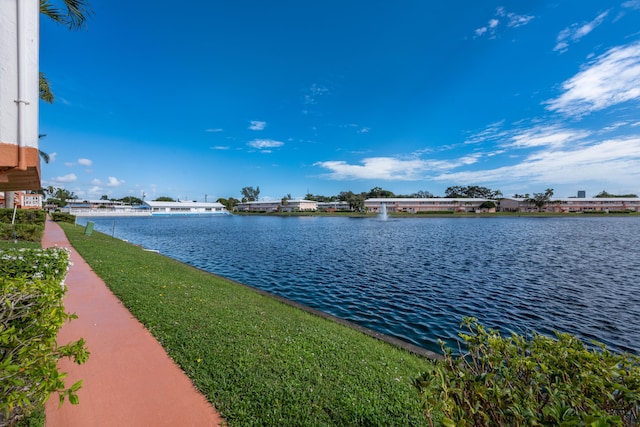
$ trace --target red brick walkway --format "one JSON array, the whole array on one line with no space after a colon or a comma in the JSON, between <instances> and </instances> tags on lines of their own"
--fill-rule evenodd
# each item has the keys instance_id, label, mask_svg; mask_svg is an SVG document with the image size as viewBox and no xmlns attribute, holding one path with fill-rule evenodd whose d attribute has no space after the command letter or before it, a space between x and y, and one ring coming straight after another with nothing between
<instances>
[{"instance_id":1,"label":"red brick walkway","mask_svg":"<svg viewBox=\"0 0 640 427\"><path fill-rule=\"evenodd\" d=\"M44 248L54 246L70 248L73 264L65 280L68 290L64 303L67 311L78 314L78 318L62 327L58 339L61 344L84 337L91 355L84 365L77 365L67 359L60 362L61 371L68 373L67 386L82 378L83 386L78 393L80 401L79 405L72 405L66 402L59 408L57 395L52 395L46 406L46 427L105 427L220 426L223 420L210 403L194 387L189 379L169 357L161 346L109 290L103 282L71 246L61 228L51 220L47 220L42 244Z\"/></svg>"}]
</instances>

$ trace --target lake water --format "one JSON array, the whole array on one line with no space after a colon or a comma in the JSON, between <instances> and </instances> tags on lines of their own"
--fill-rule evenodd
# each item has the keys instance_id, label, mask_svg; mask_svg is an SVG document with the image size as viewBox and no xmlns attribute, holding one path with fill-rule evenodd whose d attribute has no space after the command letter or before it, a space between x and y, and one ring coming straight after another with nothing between
<instances>
[{"instance_id":1,"label":"lake water","mask_svg":"<svg viewBox=\"0 0 640 427\"><path fill-rule=\"evenodd\" d=\"M640 217L576 217L406 218L384 221L372 218L241 216L212 217L80 218L78 224L94 221L97 230L140 245L205 270L281 296L434 351L439 351L438 338L454 346L463 316L476 316L485 326L497 328L504 334L511 332L551 334L553 330L571 333L585 340L595 339L615 350L640 354Z\"/></svg>"}]
</instances>

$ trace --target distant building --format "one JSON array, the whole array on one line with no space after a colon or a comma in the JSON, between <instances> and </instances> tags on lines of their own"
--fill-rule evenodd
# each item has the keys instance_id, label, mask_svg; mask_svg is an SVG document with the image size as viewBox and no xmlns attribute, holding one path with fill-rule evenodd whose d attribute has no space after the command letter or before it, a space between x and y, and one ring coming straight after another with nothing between
<instances>
[{"instance_id":1,"label":"distant building","mask_svg":"<svg viewBox=\"0 0 640 427\"><path fill-rule=\"evenodd\" d=\"M317 209L323 211L331 212L340 211L350 211L351 208L348 202L342 201L336 201L332 202L317 202Z\"/></svg>"},{"instance_id":2,"label":"distant building","mask_svg":"<svg viewBox=\"0 0 640 427\"><path fill-rule=\"evenodd\" d=\"M625 211L640 212L640 198L577 198L563 198L553 199L545 206L541 210L545 212L571 213L576 212L596 212ZM499 201L499 210L503 212L538 212L539 210L535 205L524 198L504 198Z\"/></svg>"},{"instance_id":3,"label":"distant building","mask_svg":"<svg viewBox=\"0 0 640 427\"><path fill-rule=\"evenodd\" d=\"M218 202L199 202L183 201L175 202L153 201L144 202L143 207L148 209L152 215L210 215L229 214L225 206Z\"/></svg>"},{"instance_id":4,"label":"distant building","mask_svg":"<svg viewBox=\"0 0 640 427\"><path fill-rule=\"evenodd\" d=\"M40 194L31 194L26 192L20 191L13 192L13 202L14 206L20 209L43 209L43 196ZM0 191L0 206L4 206L5 202L4 197L4 193Z\"/></svg>"},{"instance_id":5,"label":"distant building","mask_svg":"<svg viewBox=\"0 0 640 427\"><path fill-rule=\"evenodd\" d=\"M37 193L31 194L23 192L16 192L14 202L17 207L21 209L43 209L43 196Z\"/></svg>"},{"instance_id":6,"label":"distant building","mask_svg":"<svg viewBox=\"0 0 640 427\"><path fill-rule=\"evenodd\" d=\"M579 190L577 193L577 197L580 198L586 198L586 191L584 190Z\"/></svg>"},{"instance_id":7,"label":"distant building","mask_svg":"<svg viewBox=\"0 0 640 427\"><path fill-rule=\"evenodd\" d=\"M78 217L91 217L112 216L116 217L121 216L151 216L151 210L142 206L133 206L125 204L120 201L102 200L85 200L73 199L67 201L67 205L60 210Z\"/></svg>"},{"instance_id":8,"label":"distant building","mask_svg":"<svg viewBox=\"0 0 640 427\"><path fill-rule=\"evenodd\" d=\"M368 212L373 213L380 213L382 204L386 205L386 209L387 213L399 212L406 213L431 212L441 211L466 212L495 211L495 209L484 209L479 207L484 203L493 200L482 198L372 198L365 200L364 204Z\"/></svg>"},{"instance_id":9,"label":"distant building","mask_svg":"<svg viewBox=\"0 0 640 427\"><path fill-rule=\"evenodd\" d=\"M312 212L318 209L318 202L301 199L303 200L288 200L283 205L282 201L254 201L239 203L235 208L236 211L243 212Z\"/></svg>"}]
</instances>

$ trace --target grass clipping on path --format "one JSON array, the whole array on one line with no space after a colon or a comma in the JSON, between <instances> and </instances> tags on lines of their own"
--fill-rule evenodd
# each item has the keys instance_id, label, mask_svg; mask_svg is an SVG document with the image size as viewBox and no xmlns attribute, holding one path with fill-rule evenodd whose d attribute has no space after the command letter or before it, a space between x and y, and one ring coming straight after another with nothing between
<instances>
[{"instance_id":1,"label":"grass clipping on path","mask_svg":"<svg viewBox=\"0 0 640 427\"><path fill-rule=\"evenodd\" d=\"M137 319L143 323L232 426L285 425L307 426L318 425L354 426L363 425L399 426L426 425L419 397L411 383L425 368L429 361L326 319L318 317L259 294L251 289L97 232L88 238L81 227L61 223L71 243Z\"/></svg>"}]
</instances>

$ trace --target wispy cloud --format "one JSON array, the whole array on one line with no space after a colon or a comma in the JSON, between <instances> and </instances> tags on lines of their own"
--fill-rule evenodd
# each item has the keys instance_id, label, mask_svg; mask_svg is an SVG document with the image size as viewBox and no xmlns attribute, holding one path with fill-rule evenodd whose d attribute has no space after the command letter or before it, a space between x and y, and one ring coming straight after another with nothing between
<instances>
[{"instance_id":1,"label":"wispy cloud","mask_svg":"<svg viewBox=\"0 0 640 427\"><path fill-rule=\"evenodd\" d=\"M504 145L509 147L518 148L547 147L560 147L583 140L590 135L589 131L571 129L556 125L543 125L521 130L517 130L511 133L508 140Z\"/></svg>"},{"instance_id":2,"label":"wispy cloud","mask_svg":"<svg viewBox=\"0 0 640 427\"><path fill-rule=\"evenodd\" d=\"M635 9L640 9L640 0L629 0L622 3L622 7L626 8Z\"/></svg>"},{"instance_id":3,"label":"wispy cloud","mask_svg":"<svg viewBox=\"0 0 640 427\"><path fill-rule=\"evenodd\" d=\"M536 17L529 15L521 15L506 11L505 7L498 7L493 18L491 18L485 26L480 27L475 30L475 37L487 36L490 38L496 38L498 27L502 24L506 25L509 28L517 28L526 25Z\"/></svg>"},{"instance_id":4,"label":"wispy cloud","mask_svg":"<svg viewBox=\"0 0 640 427\"><path fill-rule=\"evenodd\" d=\"M217 150L228 150L231 148L228 146L214 146L209 148L212 148L210 149Z\"/></svg>"},{"instance_id":5,"label":"wispy cloud","mask_svg":"<svg viewBox=\"0 0 640 427\"><path fill-rule=\"evenodd\" d=\"M223 129L221 128L209 128L204 130L206 131L204 132L212 133L216 133L223 132Z\"/></svg>"},{"instance_id":6,"label":"wispy cloud","mask_svg":"<svg viewBox=\"0 0 640 427\"><path fill-rule=\"evenodd\" d=\"M518 164L494 169L446 173L433 177L434 180L448 182L473 182L485 184L494 183L505 184L526 181L537 183L573 184L580 185L591 181L596 177L600 180L631 186L635 186L640 180L640 136L615 139L598 142L588 146L581 146L575 149L553 149L537 151Z\"/></svg>"},{"instance_id":7,"label":"wispy cloud","mask_svg":"<svg viewBox=\"0 0 640 427\"><path fill-rule=\"evenodd\" d=\"M629 101L640 99L640 41L631 44L613 48L597 58L576 75L562 84L563 94L546 102L548 110L578 117L619 104Z\"/></svg>"},{"instance_id":8,"label":"wispy cloud","mask_svg":"<svg viewBox=\"0 0 640 427\"><path fill-rule=\"evenodd\" d=\"M249 129L252 130L259 131L264 130L267 124L265 121L250 121L250 124Z\"/></svg>"},{"instance_id":9,"label":"wispy cloud","mask_svg":"<svg viewBox=\"0 0 640 427\"><path fill-rule=\"evenodd\" d=\"M584 23L575 23L561 31L556 38L556 45L553 50L562 53L567 51L570 43L575 43L591 32L603 22L609 12L608 10L601 13L592 21Z\"/></svg>"},{"instance_id":10,"label":"wispy cloud","mask_svg":"<svg viewBox=\"0 0 640 427\"><path fill-rule=\"evenodd\" d=\"M277 148L283 146L284 142L268 139L256 139L249 142L248 141L248 145L259 150L263 152L270 152L269 148Z\"/></svg>"},{"instance_id":11,"label":"wispy cloud","mask_svg":"<svg viewBox=\"0 0 640 427\"><path fill-rule=\"evenodd\" d=\"M319 97L326 94L328 92L328 88L318 84L314 83L306 92L304 96L304 104L316 104Z\"/></svg>"},{"instance_id":12,"label":"wispy cloud","mask_svg":"<svg viewBox=\"0 0 640 427\"><path fill-rule=\"evenodd\" d=\"M89 159L83 158L81 158L77 160L77 163L80 165L86 166L90 166L92 165L92 161Z\"/></svg>"}]
</instances>

